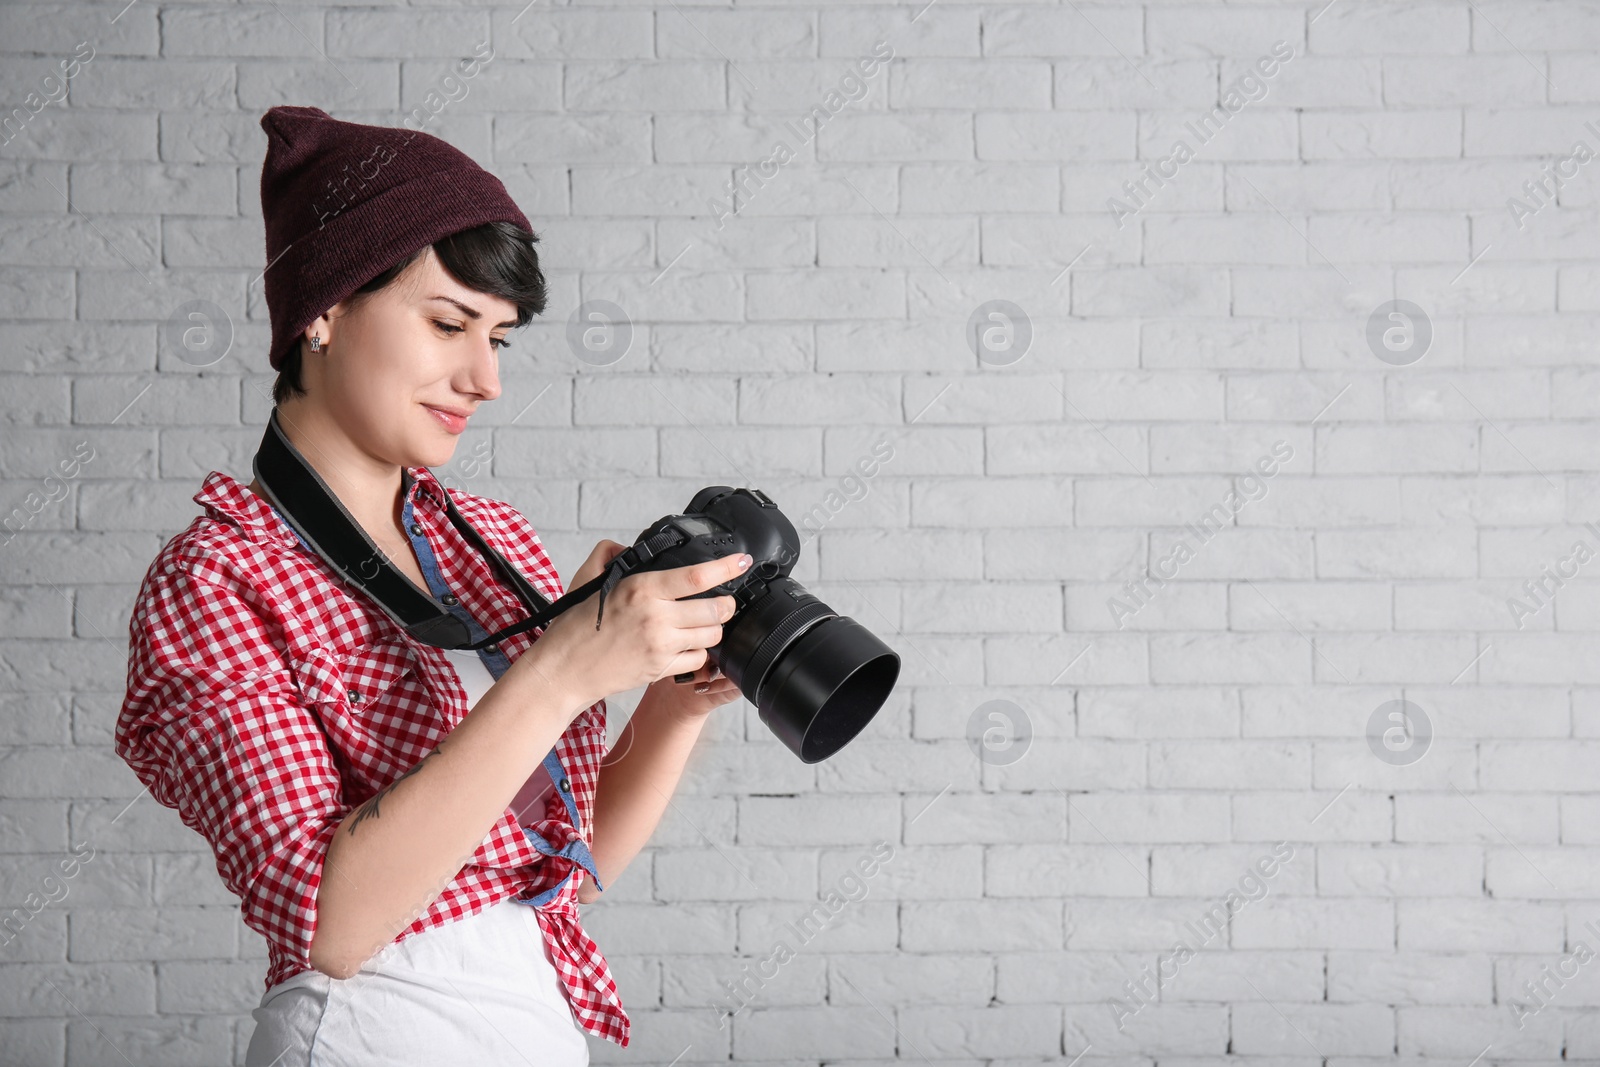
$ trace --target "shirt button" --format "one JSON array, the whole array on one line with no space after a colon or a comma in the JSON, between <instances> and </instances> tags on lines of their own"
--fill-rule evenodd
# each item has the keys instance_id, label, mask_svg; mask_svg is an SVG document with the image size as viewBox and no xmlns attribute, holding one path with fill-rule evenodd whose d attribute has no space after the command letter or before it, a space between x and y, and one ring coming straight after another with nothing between
<instances>
[{"instance_id":1,"label":"shirt button","mask_svg":"<svg viewBox=\"0 0 1600 1067\"><path fill-rule=\"evenodd\" d=\"M357 704L361 702L362 698L361 692L357 689L349 689L347 692L348 701L353 704Z\"/></svg>"},{"instance_id":2,"label":"shirt button","mask_svg":"<svg viewBox=\"0 0 1600 1067\"><path fill-rule=\"evenodd\" d=\"M424 531L422 525L417 522L413 522L409 527L411 534L418 536L422 536Z\"/></svg>"},{"instance_id":3,"label":"shirt button","mask_svg":"<svg viewBox=\"0 0 1600 1067\"><path fill-rule=\"evenodd\" d=\"M498 654L500 651L500 646L496 643L484 646L483 652L484 651L491 654Z\"/></svg>"},{"instance_id":4,"label":"shirt button","mask_svg":"<svg viewBox=\"0 0 1600 1067\"><path fill-rule=\"evenodd\" d=\"M561 792L568 792L570 789L570 779L564 776L559 781L558 786Z\"/></svg>"},{"instance_id":5,"label":"shirt button","mask_svg":"<svg viewBox=\"0 0 1600 1067\"><path fill-rule=\"evenodd\" d=\"M447 593L440 598L442 603L448 606L456 606L459 602L457 597L453 594Z\"/></svg>"}]
</instances>

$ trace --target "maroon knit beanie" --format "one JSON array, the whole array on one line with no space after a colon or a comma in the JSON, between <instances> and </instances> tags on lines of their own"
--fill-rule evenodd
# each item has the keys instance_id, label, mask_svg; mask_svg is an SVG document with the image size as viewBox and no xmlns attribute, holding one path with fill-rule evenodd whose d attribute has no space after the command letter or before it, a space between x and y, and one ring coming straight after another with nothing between
<instances>
[{"instance_id":1,"label":"maroon knit beanie","mask_svg":"<svg viewBox=\"0 0 1600 1067\"><path fill-rule=\"evenodd\" d=\"M343 122L316 107L274 106L259 120L269 140L260 177L267 266L263 284L273 330L269 363L276 370L310 323L352 292L411 253L447 235L500 219L532 230L500 180L447 142L421 131Z\"/></svg>"}]
</instances>

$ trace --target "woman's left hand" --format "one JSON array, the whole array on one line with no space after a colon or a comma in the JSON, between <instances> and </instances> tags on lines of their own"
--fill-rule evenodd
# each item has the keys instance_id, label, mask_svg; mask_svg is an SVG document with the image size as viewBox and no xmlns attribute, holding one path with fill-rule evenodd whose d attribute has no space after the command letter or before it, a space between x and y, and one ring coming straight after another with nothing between
<instances>
[{"instance_id":1,"label":"woman's left hand","mask_svg":"<svg viewBox=\"0 0 1600 1067\"><path fill-rule=\"evenodd\" d=\"M677 675L658 679L647 688L647 695L678 714L690 717L703 717L716 708L740 698L742 693L738 686L721 673L714 662L708 659L705 665L689 674L685 681L677 681Z\"/></svg>"}]
</instances>

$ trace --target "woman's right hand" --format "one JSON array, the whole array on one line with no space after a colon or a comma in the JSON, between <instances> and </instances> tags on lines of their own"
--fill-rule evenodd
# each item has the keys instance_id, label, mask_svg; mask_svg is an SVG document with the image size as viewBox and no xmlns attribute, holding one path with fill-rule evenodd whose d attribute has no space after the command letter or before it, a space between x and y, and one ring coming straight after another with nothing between
<instances>
[{"instance_id":1,"label":"woman's right hand","mask_svg":"<svg viewBox=\"0 0 1600 1067\"><path fill-rule=\"evenodd\" d=\"M733 553L717 559L676 568L638 572L621 579L608 593L599 630L595 626L599 603L598 591L555 618L526 653L539 652L540 671L553 672L575 703L573 716L609 695L647 685L665 676L697 670L708 662L707 649L721 642L723 625L733 614L737 605L733 595L684 599L735 579L746 571L748 555Z\"/></svg>"}]
</instances>

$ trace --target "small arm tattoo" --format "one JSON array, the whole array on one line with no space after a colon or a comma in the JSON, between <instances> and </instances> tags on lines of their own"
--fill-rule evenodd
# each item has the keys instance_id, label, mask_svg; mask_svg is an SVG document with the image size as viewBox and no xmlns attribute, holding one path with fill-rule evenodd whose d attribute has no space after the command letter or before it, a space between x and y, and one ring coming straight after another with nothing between
<instances>
[{"instance_id":1,"label":"small arm tattoo","mask_svg":"<svg viewBox=\"0 0 1600 1067\"><path fill-rule=\"evenodd\" d=\"M380 814L380 801L408 777L416 773L432 757L438 754L445 742L441 741L415 765L403 773L388 785L381 789L359 807L347 828L347 834L353 837L359 824L367 818L377 818Z\"/></svg>"}]
</instances>

